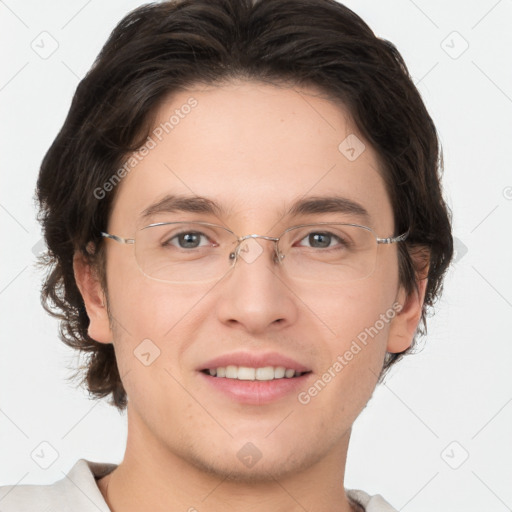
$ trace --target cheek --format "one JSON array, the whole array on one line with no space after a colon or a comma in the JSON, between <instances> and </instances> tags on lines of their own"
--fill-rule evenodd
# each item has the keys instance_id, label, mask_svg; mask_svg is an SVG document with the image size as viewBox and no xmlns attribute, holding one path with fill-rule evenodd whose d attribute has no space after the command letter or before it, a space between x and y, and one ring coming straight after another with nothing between
<instances>
[{"instance_id":1,"label":"cheek","mask_svg":"<svg viewBox=\"0 0 512 512\"><path fill-rule=\"evenodd\" d=\"M397 275L391 266L376 272L365 280L345 284L339 287L328 286L297 290L297 294L302 300L314 317L320 320L319 325L324 333L322 367L330 375L325 375L325 379L337 382L331 387L332 393L346 392L358 402L372 392L383 364L391 321L395 316L394 304L396 295Z\"/></svg>"},{"instance_id":2,"label":"cheek","mask_svg":"<svg viewBox=\"0 0 512 512\"><path fill-rule=\"evenodd\" d=\"M163 283L147 278L130 259L117 257L116 264L107 268L109 304L113 327L115 351L121 375L127 374L132 370L141 370L149 358L152 368L167 368L174 373L180 360L180 356L192 339L190 326L199 324L202 320L199 316L201 310L197 302L208 290L198 290L197 286Z\"/></svg>"},{"instance_id":3,"label":"cheek","mask_svg":"<svg viewBox=\"0 0 512 512\"><path fill-rule=\"evenodd\" d=\"M197 293L189 290L174 291L171 285L153 282L143 277L139 278L118 280L112 278L109 299L113 321L114 344L117 362L121 378L130 400L139 411L147 406L148 396L165 397L164 403L179 405L181 409L187 403L186 397L177 382L182 381L181 363L183 354L194 340L192 326L199 321L196 304L198 299ZM147 411L144 416L164 417L166 413L162 401L155 398L152 402L153 412Z\"/></svg>"},{"instance_id":4,"label":"cheek","mask_svg":"<svg viewBox=\"0 0 512 512\"><path fill-rule=\"evenodd\" d=\"M392 288L382 288L382 283L369 279L354 285L346 285L340 290L330 288L314 296L310 294L307 301L314 306L314 311L329 330L323 338L322 365L315 382L299 396L299 402L306 405L310 414L320 416L331 410L333 425L339 425L341 430L353 422L373 393L383 364L390 325L395 313L392 307L394 300L394 292Z\"/></svg>"},{"instance_id":5,"label":"cheek","mask_svg":"<svg viewBox=\"0 0 512 512\"><path fill-rule=\"evenodd\" d=\"M394 304L397 292L397 272L389 265L385 268L377 269L373 274L364 280L345 283L335 286L328 283L312 286L311 284L300 287L294 287L294 293L306 307L311 315L310 319L322 326L325 333L325 340L334 348L343 349L343 347L367 328L373 326L379 319L381 314L392 313L392 305ZM378 322L380 338L386 338L388 327L387 322L384 327Z\"/></svg>"},{"instance_id":6,"label":"cheek","mask_svg":"<svg viewBox=\"0 0 512 512\"><path fill-rule=\"evenodd\" d=\"M330 360L340 363L337 367L341 376L340 385L352 396L367 399L373 390L381 370L386 350L391 322L396 315L396 300L398 285L398 269L395 256L391 254L383 256L373 275L362 281L345 285L340 297L336 300L335 293L331 291L330 296L333 304L339 304L336 312L332 311L328 322L332 323L333 329L337 334L337 340L329 343Z\"/></svg>"},{"instance_id":7,"label":"cheek","mask_svg":"<svg viewBox=\"0 0 512 512\"><path fill-rule=\"evenodd\" d=\"M194 309L194 305L201 296L199 288L186 284L178 285L156 281L145 276L138 267L133 254L133 250L123 254L119 253L118 247L116 252L110 253L107 268L109 302L112 315L131 338L131 344L139 342L146 338L162 340Z\"/></svg>"}]
</instances>

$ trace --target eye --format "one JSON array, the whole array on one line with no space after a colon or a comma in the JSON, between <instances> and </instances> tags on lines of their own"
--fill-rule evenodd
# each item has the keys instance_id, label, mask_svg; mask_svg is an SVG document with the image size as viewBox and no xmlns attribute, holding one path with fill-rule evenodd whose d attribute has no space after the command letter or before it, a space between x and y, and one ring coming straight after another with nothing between
<instances>
[{"instance_id":1,"label":"eye","mask_svg":"<svg viewBox=\"0 0 512 512\"><path fill-rule=\"evenodd\" d=\"M192 249L200 247L204 247L206 245L212 246L213 245L205 234L195 231L189 231L177 234L167 240L163 245L173 245L183 249ZM200 244L202 239L207 243Z\"/></svg>"},{"instance_id":2,"label":"eye","mask_svg":"<svg viewBox=\"0 0 512 512\"><path fill-rule=\"evenodd\" d=\"M330 232L311 232L299 242L299 246L305 241L307 241L306 247L319 248L329 248L338 245L346 246L347 244L344 240Z\"/></svg>"}]
</instances>

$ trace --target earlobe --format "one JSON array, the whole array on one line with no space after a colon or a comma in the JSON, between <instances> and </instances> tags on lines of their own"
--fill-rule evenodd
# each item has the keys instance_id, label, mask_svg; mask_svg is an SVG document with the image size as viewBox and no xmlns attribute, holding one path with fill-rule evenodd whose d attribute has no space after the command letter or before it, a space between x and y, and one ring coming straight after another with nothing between
<instances>
[{"instance_id":1,"label":"earlobe","mask_svg":"<svg viewBox=\"0 0 512 512\"><path fill-rule=\"evenodd\" d=\"M82 254L77 251L73 260L73 264L75 280L82 296L89 320L88 333L91 338L98 342L107 344L112 342L113 338L109 320L106 302L106 297L101 285L99 278L94 270Z\"/></svg>"},{"instance_id":2,"label":"earlobe","mask_svg":"<svg viewBox=\"0 0 512 512\"><path fill-rule=\"evenodd\" d=\"M413 290L408 296L402 286L396 300L402 307L390 324L390 328L387 347L387 352L394 353L402 352L411 346L415 334L421 317L428 279L424 278L417 281L418 291Z\"/></svg>"}]
</instances>

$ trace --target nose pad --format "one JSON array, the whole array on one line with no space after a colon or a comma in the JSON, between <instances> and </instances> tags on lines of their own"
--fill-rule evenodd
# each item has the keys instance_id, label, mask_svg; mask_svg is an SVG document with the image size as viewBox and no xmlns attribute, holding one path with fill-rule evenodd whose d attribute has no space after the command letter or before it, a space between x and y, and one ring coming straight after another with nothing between
<instances>
[{"instance_id":1,"label":"nose pad","mask_svg":"<svg viewBox=\"0 0 512 512\"><path fill-rule=\"evenodd\" d=\"M274 261L277 263L282 264L283 261L285 257L285 254L282 254L279 250L278 246L276 244L274 252Z\"/></svg>"}]
</instances>

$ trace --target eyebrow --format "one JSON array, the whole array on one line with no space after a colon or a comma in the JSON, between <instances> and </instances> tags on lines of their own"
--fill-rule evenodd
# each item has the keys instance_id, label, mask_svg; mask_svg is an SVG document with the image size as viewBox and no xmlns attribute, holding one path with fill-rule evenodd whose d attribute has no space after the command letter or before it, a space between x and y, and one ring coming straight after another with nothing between
<instances>
[{"instance_id":1,"label":"eyebrow","mask_svg":"<svg viewBox=\"0 0 512 512\"><path fill-rule=\"evenodd\" d=\"M371 220L369 213L361 204L347 198L334 195L336 196L316 196L304 198L295 201L284 215L293 217L303 215L318 215L326 213L340 213L354 215L367 222ZM153 215L160 213L168 213L181 212L210 214L220 217L226 214L226 210L221 205L208 198L200 196L172 195L166 195L164 198L146 208L141 214L141 218L145 219Z\"/></svg>"},{"instance_id":2,"label":"eyebrow","mask_svg":"<svg viewBox=\"0 0 512 512\"><path fill-rule=\"evenodd\" d=\"M336 213L350 214L358 217L367 222L371 221L371 217L365 207L358 203L347 198L339 196L318 196L316 197L308 197L294 202L288 212L289 215L293 216L313 214Z\"/></svg>"},{"instance_id":3,"label":"eyebrow","mask_svg":"<svg viewBox=\"0 0 512 512\"><path fill-rule=\"evenodd\" d=\"M224 209L214 201L204 197L198 196L172 195L166 195L164 198L146 208L141 214L141 218L145 219L155 214L162 213L184 212L210 214L219 216L224 213Z\"/></svg>"}]
</instances>

